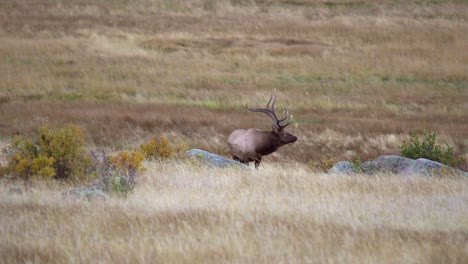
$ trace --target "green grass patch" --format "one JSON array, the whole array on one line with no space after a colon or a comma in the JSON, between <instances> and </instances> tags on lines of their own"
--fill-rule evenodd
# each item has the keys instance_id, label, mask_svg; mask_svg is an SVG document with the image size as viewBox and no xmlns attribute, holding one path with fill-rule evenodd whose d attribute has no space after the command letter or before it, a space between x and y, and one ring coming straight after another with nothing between
<instances>
[{"instance_id":1,"label":"green grass patch","mask_svg":"<svg viewBox=\"0 0 468 264\"><path fill-rule=\"evenodd\" d=\"M241 85L246 82L245 81L244 78L236 76L232 76L228 75L229 76L223 76L220 78L223 83L230 85Z\"/></svg>"},{"instance_id":2,"label":"green grass patch","mask_svg":"<svg viewBox=\"0 0 468 264\"><path fill-rule=\"evenodd\" d=\"M37 101L43 99L45 96L43 94L33 93L35 94L30 94L20 95L21 100L25 101L23 102L32 101Z\"/></svg>"},{"instance_id":3,"label":"green grass patch","mask_svg":"<svg viewBox=\"0 0 468 264\"><path fill-rule=\"evenodd\" d=\"M371 3L366 1L328 1L323 3L326 7L333 8L358 8L367 7L371 6Z\"/></svg>"},{"instance_id":4,"label":"green grass patch","mask_svg":"<svg viewBox=\"0 0 468 264\"><path fill-rule=\"evenodd\" d=\"M455 89L461 91L468 89L468 81L461 79L433 79L422 77L411 75L402 75L394 76L388 75L380 76L380 80L384 83L392 82L401 85L422 84L427 87L436 88L450 88Z\"/></svg>"},{"instance_id":5,"label":"green grass patch","mask_svg":"<svg viewBox=\"0 0 468 264\"><path fill-rule=\"evenodd\" d=\"M323 119L319 118L294 118L292 121L292 123L305 124L320 124L326 122Z\"/></svg>"},{"instance_id":6,"label":"green grass patch","mask_svg":"<svg viewBox=\"0 0 468 264\"><path fill-rule=\"evenodd\" d=\"M53 98L58 100L65 101L76 101L84 99L84 95L82 93L76 92L71 92L67 93L54 93Z\"/></svg>"},{"instance_id":7,"label":"green grass patch","mask_svg":"<svg viewBox=\"0 0 468 264\"><path fill-rule=\"evenodd\" d=\"M227 99L223 98L216 98L214 99L197 100L189 102L185 103L188 105L196 106L212 110L227 110L232 109L235 107L229 103Z\"/></svg>"},{"instance_id":8,"label":"green grass patch","mask_svg":"<svg viewBox=\"0 0 468 264\"><path fill-rule=\"evenodd\" d=\"M364 1L331 1L319 2L307 0L284 0L280 1L266 2L270 5L274 4L286 6L297 7L317 7L324 6L328 8L357 8L368 7L372 4L371 3Z\"/></svg>"}]
</instances>

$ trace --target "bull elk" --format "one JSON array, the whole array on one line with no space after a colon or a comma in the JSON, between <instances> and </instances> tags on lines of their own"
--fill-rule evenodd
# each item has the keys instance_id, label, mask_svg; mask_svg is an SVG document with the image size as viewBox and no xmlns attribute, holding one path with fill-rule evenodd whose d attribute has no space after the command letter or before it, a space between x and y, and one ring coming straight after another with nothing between
<instances>
[{"instance_id":1,"label":"bull elk","mask_svg":"<svg viewBox=\"0 0 468 264\"><path fill-rule=\"evenodd\" d=\"M265 113L272 121L272 131L262 131L256 128L242 129L238 129L232 132L229 137L228 142L231 152L232 158L235 160L247 165L254 160L256 170L259 167L262 157L270 154L276 151L279 147L296 141L297 137L289 133L284 130L287 126L291 124L292 116L289 116L289 112L285 110L281 119L278 119L275 112L276 95L272 94L267 104L266 108L250 108L246 106L247 109L253 112Z\"/></svg>"}]
</instances>

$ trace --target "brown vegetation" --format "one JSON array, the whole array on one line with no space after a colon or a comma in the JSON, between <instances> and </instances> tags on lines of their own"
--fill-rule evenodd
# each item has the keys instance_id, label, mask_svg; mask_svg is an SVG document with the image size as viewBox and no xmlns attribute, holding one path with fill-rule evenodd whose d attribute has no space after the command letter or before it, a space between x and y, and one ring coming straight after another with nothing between
<instances>
[{"instance_id":1,"label":"brown vegetation","mask_svg":"<svg viewBox=\"0 0 468 264\"><path fill-rule=\"evenodd\" d=\"M382 154L398 154L398 145L409 138L409 131L437 132L439 144L447 143L468 160L468 52L468 5L462 0L355 1L351 0L203 0L183 1L161 0L103 1L81 0L1 0L0 5L0 147L17 133L32 136L41 125L73 123L83 128L88 143L117 150L135 149L152 136L166 135L172 142L187 142L190 146L228 155L227 137L233 129L254 127L268 131L270 125L263 116L247 114L245 104L254 105L276 89L280 103L277 109L288 108L296 118L287 130L297 136L299 141L265 158L264 166L258 172L208 169L175 161L149 163L133 194L126 200L114 197L104 201L89 202L61 199L62 186L44 186L51 183L36 183L35 188L20 195L10 193L3 179L0 189L0 259L9 262L162 262L377 262L462 263L467 257L467 179L403 179L389 175L344 177L317 173L339 160L366 160Z\"/></svg>"},{"instance_id":2,"label":"brown vegetation","mask_svg":"<svg viewBox=\"0 0 468 264\"><path fill-rule=\"evenodd\" d=\"M361 263L462 263L467 258L466 245L468 241L467 222L467 197L468 187L466 179L439 179L421 178L403 179L392 175L364 176L346 176L317 174L298 164L263 164L261 170L215 169L177 162L147 163L148 169L138 180L139 184L134 193L125 200L113 198L102 201L72 200L60 196L60 189L36 187L34 192L13 195L4 187L0 187L0 233L0 255L6 263L34 261L52 263L76 262L149 263L199 262L208 263L231 262L254 263L263 262L315 263L332 262Z\"/></svg>"},{"instance_id":3,"label":"brown vegetation","mask_svg":"<svg viewBox=\"0 0 468 264\"><path fill-rule=\"evenodd\" d=\"M407 137L409 131L434 131L441 135L440 140L455 146L456 152L467 153L468 136L466 52L468 29L465 22L467 5L460 1L407 1L403 2L383 1L362 2L348 1L188 1L117 1L110 3L87 1L37 1L3 1L0 5L0 72L0 135L10 136L17 132L29 133L46 122L74 122L85 128L95 144L120 147L124 144L137 144L156 133L170 134L192 142L194 146L221 153L227 153L227 136L234 128L247 127L269 128L269 123L245 113L244 104L252 105L276 89L284 107L294 113L297 122L290 128L298 138L299 156L286 148L277 154L305 163L329 155L341 158L358 157L364 160L379 154L398 153L396 141L364 150L362 144L371 140L392 137ZM344 146L341 141L332 142L333 149L323 147L315 138L330 134L357 139ZM214 135L215 140L205 140L204 133Z\"/></svg>"}]
</instances>

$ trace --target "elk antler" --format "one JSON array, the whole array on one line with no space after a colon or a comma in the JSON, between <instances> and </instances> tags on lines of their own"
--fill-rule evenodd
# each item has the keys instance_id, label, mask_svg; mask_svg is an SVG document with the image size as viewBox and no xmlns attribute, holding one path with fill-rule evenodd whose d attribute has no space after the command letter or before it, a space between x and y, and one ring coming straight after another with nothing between
<instances>
[{"instance_id":1,"label":"elk antler","mask_svg":"<svg viewBox=\"0 0 468 264\"><path fill-rule=\"evenodd\" d=\"M285 128L286 127L290 124L291 124L292 116L289 116L289 111L285 110L283 112L283 117L280 119L278 119L275 113L274 107L276 102L276 90L271 96L267 104L266 108L250 108L246 105L247 109L253 112L260 112L265 114L272 119L273 123L273 125L276 129L280 130ZM270 105L271 101L272 103L271 108Z\"/></svg>"}]
</instances>

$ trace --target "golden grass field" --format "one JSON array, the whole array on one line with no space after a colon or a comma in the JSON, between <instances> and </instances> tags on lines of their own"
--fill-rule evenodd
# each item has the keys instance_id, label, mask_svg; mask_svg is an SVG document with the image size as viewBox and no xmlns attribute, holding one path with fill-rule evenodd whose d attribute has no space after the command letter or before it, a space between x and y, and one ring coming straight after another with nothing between
<instances>
[{"instance_id":1,"label":"golden grass field","mask_svg":"<svg viewBox=\"0 0 468 264\"><path fill-rule=\"evenodd\" d=\"M190 146L228 156L227 137L233 129L253 127L270 130L270 121L263 115L248 112L244 106L264 106L273 90L278 91L277 109L287 108L294 116L294 123L287 128L299 140L264 158L259 171L211 169L181 161L147 163L134 193L127 199L112 197L104 201L69 200L61 197L61 191L69 186L39 182L23 194L10 194L10 182L0 181L0 258L7 263L135 263L277 262L298 263L465 263L468 255L468 179L403 178L393 175L380 175L376 177L327 175L318 171L317 166L331 161L359 159L363 161L385 154L399 154L398 147L413 131L437 132L438 143L453 146L455 151L468 160L468 6L464 0L365 0L193 0L189 1L161 0L1 0L0 5L0 143L4 147L15 133L31 135L43 124L75 123L85 129L89 146L116 151L134 148L153 135L164 135L172 141L184 141Z\"/></svg>"},{"instance_id":2,"label":"golden grass field","mask_svg":"<svg viewBox=\"0 0 468 264\"><path fill-rule=\"evenodd\" d=\"M262 164L262 170L216 169L175 162L165 162L156 164L147 164L147 170L139 179L139 187L128 199L86 200L75 200L61 196L62 188L37 185L34 191L21 194L12 194L4 187L0 188L0 255L5 263L227 263L465 263L468 256L467 242L468 238L468 187L466 179L443 178L439 179L418 177L405 179L393 175L363 176L340 176L313 172L298 164Z\"/></svg>"}]
</instances>

